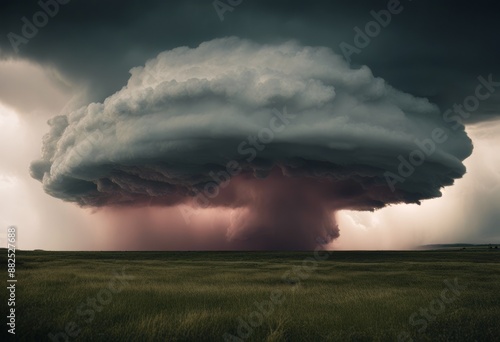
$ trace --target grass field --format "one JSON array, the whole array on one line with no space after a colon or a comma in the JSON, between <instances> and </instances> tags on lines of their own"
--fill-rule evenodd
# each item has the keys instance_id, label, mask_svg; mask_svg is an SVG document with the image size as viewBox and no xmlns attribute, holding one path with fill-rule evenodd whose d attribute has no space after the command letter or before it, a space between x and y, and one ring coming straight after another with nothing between
<instances>
[{"instance_id":1,"label":"grass field","mask_svg":"<svg viewBox=\"0 0 500 342\"><path fill-rule=\"evenodd\" d=\"M455 250L392 252L321 252L315 256L314 252L250 252L66 252L18 251L16 257L16 341L50 341L49 334L57 341L162 341L396 341L484 341L500 341L500 250L477 249ZM6 270L6 250L2 249L1 266ZM3 289L1 301L7 304L7 291ZM6 333L5 322L2 335Z\"/></svg>"}]
</instances>

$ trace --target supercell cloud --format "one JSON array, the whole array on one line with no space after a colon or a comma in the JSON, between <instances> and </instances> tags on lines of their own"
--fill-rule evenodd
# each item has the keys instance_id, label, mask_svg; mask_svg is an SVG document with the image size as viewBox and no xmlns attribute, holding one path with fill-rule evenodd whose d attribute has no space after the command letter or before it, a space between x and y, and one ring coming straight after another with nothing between
<instances>
[{"instance_id":1,"label":"supercell cloud","mask_svg":"<svg viewBox=\"0 0 500 342\"><path fill-rule=\"evenodd\" d=\"M128 84L101 103L95 103L49 120L50 130L43 140L42 158L32 163L31 175L42 182L45 191L55 197L87 207L117 208L162 207L178 207L185 223L166 217L163 221L164 229L185 230L197 211L210 210L229 217L219 222L230 247L252 249L305 249L314 247L318 236L328 241L339 236L333 213L340 209L373 210L394 203L417 203L421 200L440 196L440 189L466 173L462 162L472 152L472 145L463 128L446 125L438 108L427 100L398 91L373 75L368 67L353 69L340 57L327 48L302 46L294 41L279 45L261 45L234 37L206 42L195 48L182 47L161 53L143 66L132 69Z\"/></svg>"}]
</instances>

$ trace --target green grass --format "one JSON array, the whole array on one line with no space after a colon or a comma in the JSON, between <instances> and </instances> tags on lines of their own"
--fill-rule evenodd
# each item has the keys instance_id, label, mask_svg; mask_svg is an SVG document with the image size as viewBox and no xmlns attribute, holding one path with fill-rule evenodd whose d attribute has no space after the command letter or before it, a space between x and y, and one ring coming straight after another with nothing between
<instances>
[{"instance_id":1,"label":"green grass","mask_svg":"<svg viewBox=\"0 0 500 342\"><path fill-rule=\"evenodd\" d=\"M494 341L500 339L500 251L484 249L399 252L332 252L327 260L319 261L315 269L308 269L300 281L286 282L282 275L302 265L303 259L313 257L313 252L251 252L37 252L18 251L16 257L17 290L16 295L16 341L49 341L48 334L63 331L69 322L75 322L81 330L74 341L223 341L225 332L236 337L240 317L249 323L249 315L258 311L255 302L269 301L272 291L280 291L282 302L273 305L273 312L263 318L244 341L397 341L400 332L406 332L416 341ZM431 305L447 287L443 281L455 279L468 286L457 295L447 294L454 299L419 332L423 324L413 325L408 321L413 312L417 312L417 320L424 317L417 311ZM111 293L112 298L102 297L110 303L98 306L92 315L85 311L91 308L85 304L88 298L97 298L115 277L114 272L122 273L123 266L125 274L131 277L120 292ZM1 250L1 267L6 270L6 250ZM7 303L7 292L3 289L1 301Z\"/></svg>"}]
</instances>

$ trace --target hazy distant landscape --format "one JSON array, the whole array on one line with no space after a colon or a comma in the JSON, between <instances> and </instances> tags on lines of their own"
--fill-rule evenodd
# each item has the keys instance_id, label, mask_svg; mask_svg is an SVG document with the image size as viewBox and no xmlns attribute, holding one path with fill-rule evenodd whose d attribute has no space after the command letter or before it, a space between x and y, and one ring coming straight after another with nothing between
<instances>
[{"instance_id":1,"label":"hazy distant landscape","mask_svg":"<svg viewBox=\"0 0 500 342\"><path fill-rule=\"evenodd\" d=\"M195 341L397 341L495 341L500 335L498 320L500 313L500 252L486 247L469 247L435 251L413 251L295 252L69 252L17 251L17 341L50 340L49 333L57 341L65 341L63 334L71 341L126 341L130 340ZM1 252L2 267L6 268L6 252ZM6 291L1 300L7 302Z\"/></svg>"}]
</instances>

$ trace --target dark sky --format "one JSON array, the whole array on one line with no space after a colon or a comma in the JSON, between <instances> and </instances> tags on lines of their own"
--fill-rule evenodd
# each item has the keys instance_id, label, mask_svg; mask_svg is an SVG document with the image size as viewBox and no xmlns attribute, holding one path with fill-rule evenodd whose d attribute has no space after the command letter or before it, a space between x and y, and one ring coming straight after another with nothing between
<instances>
[{"instance_id":1,"label":"dark sky","mask_svg":"<svg viewBox=\"0 0 500 342\"><path fill-rule=\"evenodd\" d=\"M155 56L162 51L185 45L193 47L204 41L232 35L253 40L259 43L274 43L295 39L303 45L326 46L340 53L339 45L343 42L353 44L355 26L362 28L373 19L369 12L387 9L387 1L244 1L233 10L224 13L224 21L220 20L211 1L117 1L73 0L59 7L59 11L28 43L19 47L19 56L49 65L56 65L71 81L91 83L91 99L100 101L121 88L129 77L128 70ZM499 74L500 47L498 36L500 25L495 3L491 1L407 1L401 1L402 11L392 16L390 24L359 53L352 55L352 66L367 64L376 76L380 76L396 88L414 95L427 97L444 110L473 92L479 75ZM41 8L36 1L16 1L6 0L0 6L0 21L1 57L6 58L15 54L7 37L8 32L20 34L23 16L29 19ZM498 94L482 104L468 121L486 120L499 113L495 109L500 101Z\"/></svg>"},{"instance_id":2,"label":"dark sky","mask_svg":"<svg viewBox=\"0 0 500 342\"><path fill-rule=\"evenodd\" d=\"M1 158L0 183L11 184L3 198L7 199L14 194L26 202L35 192L39 197L31 206L33 213L48 212L45 219L33 224L22 211L13 219L6 204L1 218L38 228L71 226L77 216L58 202L49 202L39 183L34 183L29 174L42 183L45 193L72 203L107 205L137 193L148 203L163 190L157 179L174 185L180 203L189 203L192 187L206 184L198 180L230 159L241 161L240 144L254 128L267 126L271 105L285 113L285 106L299 118L253 161L243 164L246 173L237 178L213 206L224 209L213 220L218 229L213 240L248 231L260 242L286 240L290 247L303 242L302 227L327 225L337 238L337 224L353 228L344 230L348 248L400 248L404 239L412 243L456 242L461 238L471 242L498 237L500 163L494 146L498 146L500 92L492 90L463 123L451 129L444 113L474 94L481 76L500 83L500 56L498 11L493 1L366 0L362 1L286 1L244 0L220 16L213 4L238 3L238 0L108 1L84 0L4 0L0 5L0 111L5 117ZM414 138L424 141L437 126L449 131L450 137L410 179L397 184L401 191L388 193L382 171L395 171L400 164L399 154L407 155L415 150ZM155 214L162 223L174 211L132 209L125 211L138 222L151 221L150 241L157 240ZM325 160L345 184L332 186L335 202L323 193L322 179L311 185L309 176L332 178L323 169ZM392 7L390 21L361 46L355 42L375 21L374 14L384 17ZM283 217L282 226L298 223L294 241L288 240L287 229L274 240L267 236L267 226L277 226L275 216ZM102 126L111 130L77 161L73 157ZM271 174L272 165L287 165L282 178L271 178L259 189L249 174L259 178ZM364 217L359 212L343 214L347 209L364 210L400 202L415 203L423 200L420 209L411 204L390 207ZM199 223L186 232L195 236L212 219L210 210L198 217ZM226 213L237 213L237 223L250 222L245 229L232 231ZM344 62L341 57L347 45L359 49ZM378 238L377 228L388 232L378 245L371 246L369 241ZM31 23L46 19L35 32L23 32ZM293 174L304 182L291 188L287 177ZM303 209L303 217L286 215L290 208ZM271 198L282 216L269 209L265 198ZM339 221L325 221L333 211L340 210ZM442 187L451 185L440 201L426 199L440 196ZM260 191L261 201L246 195L256 189ZM96 192L110 194L109 198L92 197ZM400 214L408 219L402 229ZM25 40L13 47L12 39ZM232 210L239 205L251 211ZM103 217L123 217L112 212ZM59 221L61 211L69 216ZM201 147L200 140L212 143ZM381 180L385 190L378 191ZM18 147L25 143L25 153Z\"/></svg>"}]
</instances>

